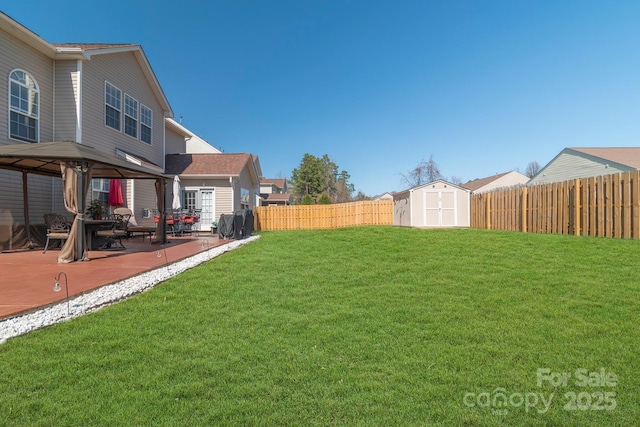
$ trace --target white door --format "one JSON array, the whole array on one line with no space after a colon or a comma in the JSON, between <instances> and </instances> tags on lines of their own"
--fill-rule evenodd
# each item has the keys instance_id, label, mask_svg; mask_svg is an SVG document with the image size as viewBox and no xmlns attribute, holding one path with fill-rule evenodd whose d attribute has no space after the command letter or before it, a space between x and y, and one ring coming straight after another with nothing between
<instances>
[{"instance_id":1,"label":"white door","mask_svg":"<svg viewBox=\"0 0 640 427\"><path fill-rule=\"evenodd\" d=\"M424 190L424 226L433 227L440 227L457 226L457 217L456 194L455 190Z\"/></svg>"},{"instance_id":2,"label":"white door","mask_svg":"<svg viewBox=\"0 0 640 427\"><path fill-rule=\"evenodd\" d=\"M201 210L200 217L200 230L209 231L211 228L211 224L215 219L215 197L213 189L202 189L199 191L200 195L200 206Z\"/></svg>"}]
</instances>

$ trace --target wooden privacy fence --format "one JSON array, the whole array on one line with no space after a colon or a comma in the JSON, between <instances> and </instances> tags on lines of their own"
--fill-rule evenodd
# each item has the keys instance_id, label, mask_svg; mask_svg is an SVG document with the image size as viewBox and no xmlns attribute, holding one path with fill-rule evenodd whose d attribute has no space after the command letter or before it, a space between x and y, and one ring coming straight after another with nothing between
<instances>
[{"instance_id":1,"label":"wooden privacy fence","mask_svg":"<svg viewBox=\"0 0 640 427\"><path fill-rule=\"evenodd\" d=\"M640 238L640 170L603 176L577 179L561 182L501 190L488 193L471 195L471 227L501 230L508 230L539 233L551 233L635 239Z\"/></svg>"},{"instance_id":2,"label":"wooden privacy fence","mask_svg":"<svg viewBox=\"0 0 640 427\"><path fill-rule=\"evenodd\" d=\"M277 230L295 230L336 228L363 225L393 225L393 202L389 200L384 201L366 201L324 205L267 206L255 207L255 229L264 231Z\"/></svg>"}]
</instances>

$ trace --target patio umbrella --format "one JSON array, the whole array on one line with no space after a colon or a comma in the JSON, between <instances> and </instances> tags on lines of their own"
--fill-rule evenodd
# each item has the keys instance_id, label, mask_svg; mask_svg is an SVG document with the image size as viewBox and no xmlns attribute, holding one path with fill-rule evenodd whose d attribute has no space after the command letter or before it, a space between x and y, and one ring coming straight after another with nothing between
<instances>
[{"instance_id":1,"label":"patio umbrella","mask_svg":"<svg viewBox=\"0 0 640 427\"><path fill-rule=\"evenodd\" d=\"M177 210L181 210L180 189L180 180L177 174L174 178L173 187L173 196L172 209Z\"/></svg>"},{"instance_id":2,"label":"patio umbrella","mask_svg":"<svg viewBox=\"0 0 640 427\"><path fill-rule=\"evenodd\" d=\"M110 206L118 207L123 205L124 203L123 199L121 183L120 179L115 178L110 180L110 185L109 189L108 202Z\"/></svg>"}]
</instances>

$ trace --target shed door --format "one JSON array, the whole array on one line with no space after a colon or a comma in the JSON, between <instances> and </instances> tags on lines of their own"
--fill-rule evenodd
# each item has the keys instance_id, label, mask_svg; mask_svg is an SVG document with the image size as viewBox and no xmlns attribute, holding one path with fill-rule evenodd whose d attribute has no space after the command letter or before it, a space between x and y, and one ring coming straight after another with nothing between
<instances>
[{"instance_id":1,"label":"shed door","mask_svg":"<svg viewBox=\"0 0 640 427\"><path fill-rule=\"evenodd\" d=\"M432 227L436 226L440 227L457 226L457 217L456 194L455 190L425 190L424 195L425 220L424 225Z\"/></svg>"}]
</instances>

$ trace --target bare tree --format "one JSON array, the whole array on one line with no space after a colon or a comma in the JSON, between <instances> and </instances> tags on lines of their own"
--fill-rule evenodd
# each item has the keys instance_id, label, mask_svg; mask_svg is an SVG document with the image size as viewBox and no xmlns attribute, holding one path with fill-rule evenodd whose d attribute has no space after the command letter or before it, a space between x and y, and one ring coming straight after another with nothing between
<instances>
[{"instance_id":1,"label":"bare tree","mask_svg":"<svg viewBox=\"0 0 640 427\"><path fill-rule=\"evenodd\" d=\"M454 176L453 175L449 181L449 182L455 185L460 185L462 184L462 180L458 177Z\"/></svg>"},{"instance_id":2,"label":"bare tree","mask_svg":"<svg viewBox=\"0 0 640 427\"><path fill-rule=\"evenodd\" d=\"M537 161L531 161L527 166L525 171L525 175L530 178L531 178L537 174L540 170L540 166Z\"/></svg>"},{"instance_id":3,"label":"bare tree","mask_svg":"<svg viewBox=\"0 0 640 427\"><path fill-rule=\"evenodd\" d=\"M402 174L402 180L411 187L419 186L436 180L442 178L441 170L433 159L433 155L431 155L428 161L422 160L418 163L418 165L407 174Z\"/></svg>"}]
</instances>

